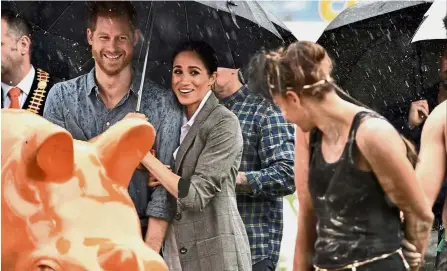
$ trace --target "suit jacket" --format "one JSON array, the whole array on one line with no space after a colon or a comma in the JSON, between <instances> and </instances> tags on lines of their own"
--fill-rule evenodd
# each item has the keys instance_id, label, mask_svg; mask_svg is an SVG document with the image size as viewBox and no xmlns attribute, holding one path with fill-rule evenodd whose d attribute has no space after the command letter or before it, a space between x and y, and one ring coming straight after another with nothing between
<instances>
[{"instance_id":1,"label":"suit jacket","mask_svg":"<svg viewBox=\"0 0 447 271\"><path fill-rule=\"evenodd\" d=\"M252 270L249 243L245 228L237 208L235 192L235 183L242 154L243 140L238 119L231 111L219 104L217 98L211 94L179 148L175 162L174 171L184 179L191 180L187 196L177 199L177 212L173 221L174 232L183 271Z\"/></svg>"},{"instance_id":2,"label":"suit jacket","mask_svg":"<svg viewBox=\"0 0 447 271\"><path fill-rule=\"evenodd\" d=\"M35 68L35 73L34 80L26 100L22 108L38 114L42 116L43 114L44 108L48 93L54 84L60 81L59 79L50 75L44 71L36 67ZM42 91L38 89L38 85L40 81L48 81ZM42 73L47 75L47 80L43 77L38 76ZM4 108L3 99L1 101L1 108ZM2 91L2 98L3 96L3 88Z\"/></svg>"}]
</instances>

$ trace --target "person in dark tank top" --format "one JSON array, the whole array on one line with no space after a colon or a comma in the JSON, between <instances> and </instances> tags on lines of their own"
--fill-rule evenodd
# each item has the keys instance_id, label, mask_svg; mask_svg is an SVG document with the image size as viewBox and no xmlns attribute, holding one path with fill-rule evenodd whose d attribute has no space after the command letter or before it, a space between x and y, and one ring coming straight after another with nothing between
<instances>
[{"instance_id":1,"label":"person in dark tank top","mask_svg":"<svg viewBox=\"0 0 447 271\"><path fill-rule=\"evenodd\" d=\"M296 134L295 179L299 202L298 232L295 251L294 270L392 270L397 271L409 268L402 253L401 244L404 238L416 246L418 252L422 255L426 248L433 219L431 209L416 178L410 148L396 130L384 118L373 111L359 105L333 82L331 77L332 63L325 49L317 43L300 41L273 52L262 52L252 58L248 71L249 84L257 85L250 88L275 102L281 109L285 118L297 125ZM411 270L418 270L419 262Z\"/></svg>"}]
</instances>

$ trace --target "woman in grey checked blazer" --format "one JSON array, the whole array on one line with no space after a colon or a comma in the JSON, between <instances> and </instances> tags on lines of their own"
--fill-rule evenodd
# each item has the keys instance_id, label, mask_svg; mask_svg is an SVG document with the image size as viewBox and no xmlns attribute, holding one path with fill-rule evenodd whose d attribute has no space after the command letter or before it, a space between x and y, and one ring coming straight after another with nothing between
<instances>
[{"instance_id":1,"label":"woman in grey checked blazer","mask_svg":"<svg viewBox=\"0 0 447 271\"><path fill-rule=\"evenodd\" d=\"M179 46L173 58L172 88L181 104L184 105L184 117L181 132L180 147L174 152L175 164L172 172L152 155L148 153L142 162L157 181L156 184L162 184L177 200L177 207L175 218L169 227L165 243L164 256L170 270L197 271L236 270L251 270L251 260L249 243L243 222L237 209L235 193L235 183L242 153L242 137L238 119L235 115L219 103L210 89L216 79L217 62L214 50L205 42L188 42Z\"/></svg>"}]
</instances>

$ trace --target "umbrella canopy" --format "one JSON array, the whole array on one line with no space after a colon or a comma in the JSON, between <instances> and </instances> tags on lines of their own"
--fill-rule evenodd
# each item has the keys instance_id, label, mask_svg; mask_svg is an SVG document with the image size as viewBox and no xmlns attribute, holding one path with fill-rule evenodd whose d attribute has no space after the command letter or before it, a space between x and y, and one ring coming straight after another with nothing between
<instances>
[{"instance_id":1,"label":"umbrella canopy","mask_svg":"<svg viewBox=\"0 0 447 271\"><path fill-rule=\"evenodd\" d=\"M423 19L412 39L412 44L414 48L416 48L418 59L420 69L418 71L420 75L419 79L420 79L421 88L425 90L428 89L435 89L437 92L437 88L433 88L434 85L438 84L440 77L439 79L440 70L447 70L447 30L444 25L443 20L447 13L447 2L444 0L436 0L425 14Z\"/></svg>"},{"instance_id":2,"label":"umbrella canopy","mask_svg":"<svg viewBox=\"0 0 447 271\"><path fill-rule=\"evenodd\" d=\"M444 0L435 0L435 1L425 15L423 20L418 29L413 37L412 42L415 42L425 40L443 40L447 39L447 32L443 23L443 19L447 14L447 2Z\"/></svg>"},{"instance_id":3,"label":"umbrella canopy","mask_svg":"<svg viewBox=\"0 0 447 271\"><path fill-rule=\"evenodd\" d=\"M227 67L243 67L249 60L252 54L263 47L269 49L278 47L284 44L281 35L258 3L249 1L131 1L138 13L137 22L142 34L141 42L137 44L134 56L134 62L138 65L142 65L148 45L149 50L146 74L154 81L169 86L170 76L170 63L173 51L179 42L189 39L199 39L207 41L217 51L220 65ZM41 1L37 2L27 1L2 1L2 8L8 8L16 11L26 18L44 35L50 35L44 40L49 40L52 45L42 46L41 50L37 51L38 56L34 58L38 65L61 78L71 78L85 72L92 67L94 63L91 59L91 55L86 38L86 18L91 5L89 1L75 1L65 2ZM48 63L43 55L47 55L63 64L65 70L55 68ZM68 41L66 45L77 44L70 49L66 46L59 48L59 44L50 39L55 36Z\"/></svg>"},{"instance_id":4,"label":"umbrella canopy","mask_svg":"<svg viewBox=\"0 0 447 271\"><path fill-rule=\"evenodd\" d=\"M299 40L292 34L292 33L284 23L272 13L266 10L266 13L271 22L274 24L277 30L280 34L285 43L285 46L287 46Z\"/></svg>"},{"instance_id":5,"label":"umbrella canopy","mask_svg":"<svg viewBox=\"0 0 447 271\"><path fill-rule=\"evenodd\" d=\"M388 105L399 101L406 102L413 99L420 91L420 85L418 85L418 71L417 53L411 45L411 38L429 7L432 3L424 1L381 1L370 3L360 3L345 10L330 24L317 42L324 46L334 61L334 70L333 74L339 85L350 93L353 97L370 106L379 112L383 111Z\"/></svg>"},{"instance_id":6,"label":"umbrella canopy","mask_svg":"<svg viewBox=\"0 0 447 271\"><path fill-rule=\"evenodd\" d=\"M425 1L377 1L373 2L369 1L360 2L342 11L327 27L324 31L332 30L343 26L347 26L351 24L360 22L364 20L369 19L383 15L417 5L427 2Z\"/></svg>"}]
</instances>

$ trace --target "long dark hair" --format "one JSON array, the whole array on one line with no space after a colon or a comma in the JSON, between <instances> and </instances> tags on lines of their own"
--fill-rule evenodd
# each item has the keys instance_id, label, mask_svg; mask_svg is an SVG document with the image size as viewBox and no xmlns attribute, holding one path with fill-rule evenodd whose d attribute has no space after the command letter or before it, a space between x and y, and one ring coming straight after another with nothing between
<instances>
[{"instance_id":1,"label":"long dark hair","mask_svg":"<svg viewBox=\"0 0 447 271\"><path fill-rule=\"evenodd\" d=\"M210 75L217 71L218 63L217 56L215 51L209 44L204 41L197 41L191 40L193 41L185 41L179 44L176 48L173 54L171 59L171 63L173 63L176 56L181 53L186 51L190 51L194 52L199 56L203 63L209 75Z\"/></svg>"}]
</instances>

